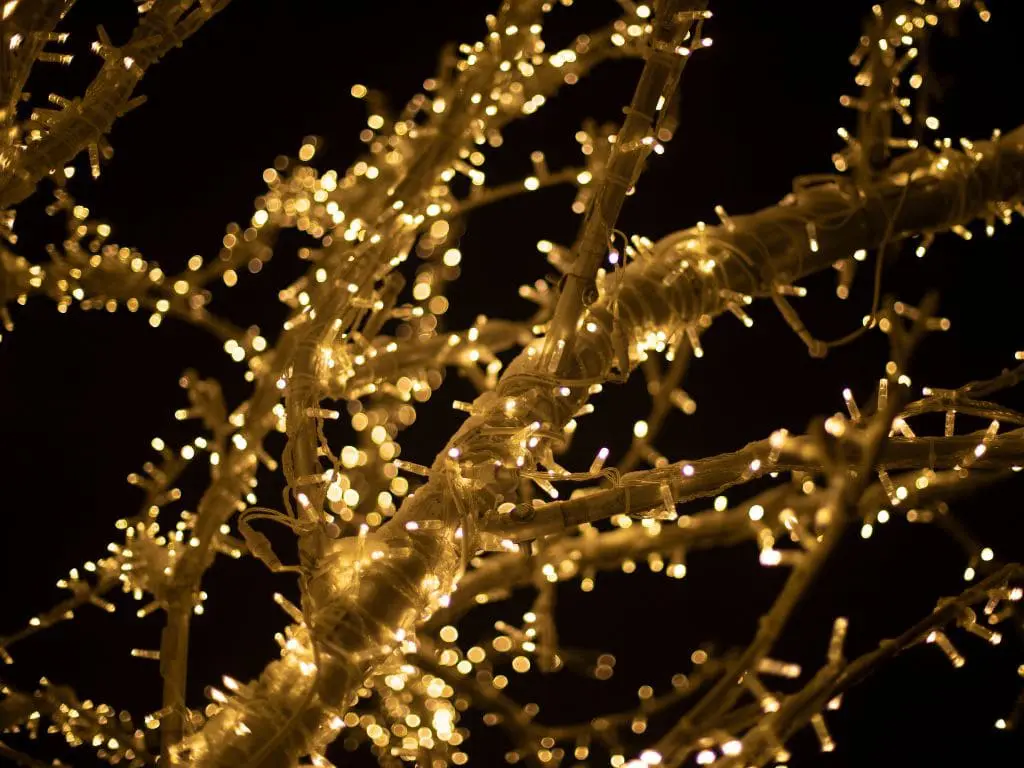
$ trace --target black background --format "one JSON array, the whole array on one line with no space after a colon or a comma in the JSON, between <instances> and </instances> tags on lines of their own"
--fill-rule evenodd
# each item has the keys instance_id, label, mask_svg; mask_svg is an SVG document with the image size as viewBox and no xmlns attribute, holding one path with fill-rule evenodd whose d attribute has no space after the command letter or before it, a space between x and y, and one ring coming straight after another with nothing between
<instances>
[{"instance_id":1,"label":"black background","mask_svg":"<svg viewBox=\"0 0 1024 768\"><path fill-rule=\"evenodd\" d=\"M72 189L82 202L114 226L114 240L137 247L171 273L195 253L214 258L227 222L248 220L265 169L278 154L294 155L306 134L325 138L315 164L341 170L357 157L365 106L348 95L355 81L385 91L399 106L433 73L441 42L479 40L493 3L464 0L447 3L238 0L146 75L141 88L150 101L118 122L110 138L117 154L94 183L81 156ZM13 309L17 328L0 343L0 569L0 636L61 597L53 582L118 538L112 522L136 511L140 494L123 480L150 458L153 435L179 445L197 433L171 416L187 403L176 379L187 366L222 380L232 406L248 395L241 368L205 333L171 320L153 331L142 313L58 312L43 298ZM705 30L716 43L689 63L682 86L683 124L665 154L649 165L618 226L654 238L713 217L715 203L740 214L772 204L788 192L796 175L829 171L838 126L855 123L837 98L854 90L849 62L868 2L723 2ZM693 555L682 583L647 572L602 575L590 596L566 583L558 614L563 642L615 652L620 662L608 683L515 676L508 692L519 700L541 702L541 721L568 722L631 706L641 683L663 691L672 673L690 671L689 652L706 641L721 649L747 642L785 575L760 568L751 546ZM838 750L821 756L809 730L794 739L792 765L863 766L1019 764L1022 739L993 728L1021 692L1022 639L1007 626L1007 640L995 649L957 630L951 634L968 663L956 671L935 647L914 649L848 695L841 711L828 717ZM755 304L753 330L724 315L712 327L684 385L699 403L695 416L672 414L657 447L674 460L730 451L779 427L802 430L811 417L840 410L844 385L867 400L886 358L885 339L876 333L815 362L768 304ZM850 616L849 655L865 652L928 613L938 597L960 591L967 554L936 528L893 520L867 542L852 532L796 614L775 655L803 662L807 671L822 664L833 617ZM920 347L914 385L951 386L997 374L1024 345L1018 325L1024 231L1017 222L991 240L942 237L923 261L908 252L884 273L884 290L912 303L934 288L953 327ZM466 327L477 314L525 318L531 310L515 289L551 271L533 246L539 238L570 244L578 224L569 190L553 188L473 213L461 245L464 276L450 290L449 328ZM28 687L41 675L138 715L160 708L157 663L129 657L131 647L156 648L160 614L138 621L131 601L118 598L125 609L111 616L94 609L13 649L18 664L0 670L3 679ZM1019 3L993 0L990 25L966 12L959 38L935 40L934 64L942 92L939 136L983 138L1023 123ZM272 590L295 591L290 579L271 576L257 562L218 562L207 579L207 613L194 622L189 688L191 705L201 706L203 688L226 673L242 679L255 675L277 651L271 636L286 620L269 599ZM489 183L530 174L529 152L543 148L553 169L579 160L573 134L585 116L620 120L641 64L609 63L506 132L506 143L488 163ZM50 90L76 96L97 66L87 49L98 21L120 43L132 28L132 4L82 1L63 23L79 60L68 69L45 64L31 85L38 101ZM286 313L275 292L303 270L287 237L266 270L216 294L213 309L244 325L258 323L272 341ZM608 444L619 457L628 446L630 425L648 409L642 381L634 380L597 399L597 414L583 420L568 464L586 466L597 447ZM1003 562L1024 557L1017 484L954 505L955 515ZM870 304L869 270L863 269L850 301L835 300L830 274L807 281L811 295L798 304L813 333L831 339L856 327ZM454 374L403 440L404 457L427 464L460 420L449 401L472 393ZM551 14L545 35L551 48L615 15L615 3L583 0ZM43 261L41 245L61 235L41 213L44 193L19 210L20 253ZM461 635L469 642L498 617L515 623L531 599L526 595L470 616ZM504 737L479 725L466 745L474 765L499 765ZM184 507L193 509L201 485L185 483ZM63 754L53 738L33 748L39 755ZM84 748L67 756L75 766L92 764ZM277 487L268 479L260 500L275 503Z\"/></svg>"}]
</instances>

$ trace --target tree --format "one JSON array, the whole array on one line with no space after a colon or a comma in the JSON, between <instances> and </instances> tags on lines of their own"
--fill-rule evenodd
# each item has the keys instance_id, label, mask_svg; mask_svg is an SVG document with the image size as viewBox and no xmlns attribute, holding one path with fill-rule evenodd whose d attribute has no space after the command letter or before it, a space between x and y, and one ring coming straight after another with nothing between
<instances>
[{"instance_id":1,"label":"tree","mask_svg":"<svg viewBox=\"0 0 1024 768\"><path fill-rule=\"evenodd\" d=\"M966 239L1020 211L1024 131L934 145L930 54L939 31L989 12L948 1L887 4L871 12L854 58L859 94L845 98L855 122L833 159L836 175L799 177L781 203L745 216L729 215L652 240L622 232L620 210L642 177L695 110L679 82L691 55L713 68L705 4L668 1L652 6L624 3L615 22L547 49L543 42L557 10L533 1L507 4L488 17L482 42L447 50L424 92L398 111L360 84L350 92L369 106L364 155L344 172L316 170L324 143L312 136L262 174L267 186L245 226L231 225L216 259L193 256L173 272L115 239L113 227L80 202L91 195L80 176L104 174L115 117L138 105L137 85L156 62L227 5L155 1L141 5L136 27L119 47L101 30L94 48L103 64L79 99L22 97L35 64L51 63L68 1L4 4L4 137L0 197L10 241L3 251L3 305L47 295L63 313L73 307L142 310L153 327L188 322L211 334L246 372L247 393L189 370L180 378L189 402L177 415L195 428L173 444L155 438L157 457L129 479L145 494L137 515L119 520L120 542L61 581L72 595L3 640L4 653L89 603L112 609L121 588L141 599L139 615L164 616L158 651L140 647L133 656L159 659L163 703L140 723L86 702L61 685L5 689L2 724L31 731L49 719L71 741L92 742L109 761L209 766L323 764L331 742L371 743L381 762L465 763L467 702L509 733L508 760L680 765L686 759L731 766L784 762L793 736L809 726L826 752L835 747L826 722L848 688L897 654L920 644L962 666L969 633L1000 644L1020 595L1021 569L968 535L948 504L1010 478L1021 459L1020 414L992 400L1017 383L1018 367L985 380L922 390L910 377L924 336L948 328L934 296L890 298L884 269L950 231ZM565 605L608 570L648 569L688 581L686 555L731 551L782 576L777 598L740 651L687 647L694 670L639 688L639 702L620 713L558 725L505 689L510 672L611 677L616 658L566 643ZM845 345L886 344L872 387L846 390L846 412L728 446L731 451L684 461L661 427L696 407L680 385L714 319L729 311L747 326L755 299L773 306L814 358L843 359ZM832 636L806 637L828 653L806 674L782 652L797 609L850 544L893 518L934 523L966 543L969 585L871 651L848 653L845 616L832 612ZM520 290L537 308L529 318L453 320L467 224L509 196L570 184L580 229L571 245L537 244L554 274ZM218 560L251 556L292 586L294 599L276 598L292 622L279 637L281 655L248 684L227 677L201 711L186 694L193 616L204 611L206 571ZM506 134L607 58L643 60L622 125L586 123L576 136L583 162L557 171L535 150L530 173L497 185L487 181ZM240 325L208 309L216 282L232 287L296 244L302 272L277 294L289 311L281 328L242 309ZM821 305L827 313L862 284L871 299L863 326L835 342L819 341L797 313L804 282L837 271L839 297ZM610 392L640 368L652 402L632 406L633 440L613 470L606 451L584 451ZM464 417L433 459L407 436L441 385L471 393L454 402ZM27 260L35 234L13 219L43 194L65 229L45 264ZM523 601L528 614L460 635L480 602ZM1011 727L1016 713L1011 696L990 719ZM19 745L1 747L6 757L33 765Z\"/></svg>"}]
</instances>

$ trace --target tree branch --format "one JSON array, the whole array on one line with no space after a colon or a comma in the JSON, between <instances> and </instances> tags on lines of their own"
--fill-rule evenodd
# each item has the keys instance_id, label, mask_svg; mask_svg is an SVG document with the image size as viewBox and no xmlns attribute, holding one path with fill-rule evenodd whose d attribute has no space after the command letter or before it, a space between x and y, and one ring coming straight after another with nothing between
<instances>
[{"instance_id":1,"label":"tree branch","mask_svg":"<svg viewBox=\"0 0 1024 768\"><path fill-rule=\"evenodd\" d=\"M741 757L727 757L721 762L722 768L736 768L750 765L761 766L775 757L779 746L823 709L826 702L860 682L882 665L901 653L922 642L932 632L961 619L965 609L987 597L991 591L1024 577L1024 566L1011 563L955 597L940 602L933 613L918 622L896 638L882 641L877 650L863 655L846 665L841 661L826 666L799 692L786 698L778 711L767 716L760 726L749 731L742 741Z\"/></svg>"},{"instance_id":2,"label":"tree branch","mask_svg":"<svg viewBox=\"0 0 1024 768\"><path fill-rule=\"evenodd\" d=\"M137 85L147 68L155 63L173 47L179 46L206 21L226 6L230 0L212 0L198 4L198 8L188 11L195 1L159 0L155 6L142 16L128 43L119 50L100 45L100 53L105 59L103 66L81 99L67 102L48 124L39 139L31 141L0 167L0 210L11 207L32 194L40 180L53 169L62 167L87 147L98 142L112 127L115 121L127 108ZM98 173L98 165L94 162L93 174Z\"/></svg>"}]
</instances>

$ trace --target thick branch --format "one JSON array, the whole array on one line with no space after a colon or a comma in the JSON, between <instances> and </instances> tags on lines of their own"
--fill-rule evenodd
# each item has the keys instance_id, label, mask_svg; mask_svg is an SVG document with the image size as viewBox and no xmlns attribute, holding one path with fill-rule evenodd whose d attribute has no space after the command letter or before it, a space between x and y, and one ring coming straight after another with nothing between
<instances>
[{"instance_id":1,"label":"thick branch","mask_svg":"<svg viewBox=\"0 0 1024 768\"><path fill-rule=\"evenodd\" d=\"M517 541L527 541L618 514L642 515L663 507L662 484L668 485L674 500L678 503L718 494L735 485L753 480L775 471L795 471L818 472L824 467L815 452L813 438L789 437L777 460L768 463L773 451L770 440L756 441L735 452L692 462L678 462L661 468L624 475L617 487L547 504L527 512L528 517L495 517L484 528ZM957 466L980 445L980 435L960 435L949 437L894 438L883 447L873 468L891 470L917 468L938 470ZM1018 429L999 436L987 445L985 453L971 464L972 469L989 470L1024 464L1024 430ZM844 441L839 447L843 459L851 464L858 462L863 449L856 441Z\"/></svg>"},{"instance_id":2,"label":"thick branch","mask_svg":"<svg viewBox=\"0 0 1024 768\"><path fill-rule=\"evenodd\" d=\"M761 529L747 514L755 504L763 508L765 521L772 524L782 508L791 508L800 520L810 519L826 501L825 492L791 495L789 487L784 485L772 488L749 499L740 507L724 511L708 510L681 517L676 523L647 528L639 525L597 533L593 531L562 537L547 546L540 561L520 554L496 554L481 562L461 580L447 607L433 615L422 630L432 633L447 624L454 624L478 603L510 595L513 590L530 586L536 570L545 562L553 563L560 578L567 578L589 570L615 570L627 559L638 561L653 553L688 552L735 545L756 540ZM925 506L966 496L983 487L1012 478L1016 473L975 471L962 478L958 472L937 473L925 488L915 488L912 476L893 476L893 483L907 487L906 508ZM889 503L886 489L878 482L864 493L860 513L871 512ZM557 567L562 563L571 564L567 572Z\"/></svg>"},{"instance_id":3,"label":"thick branch","mask_svg":"<svg viewBox=\"0 0 1024 768\"><path fill-rule=\"evenodd\" d=\"M577 325L586 307L597 298L592 287L599 267L607 252L611 235L627 193L634 184L655 141L650 133L659 120L658 112L672 98L688 57L676 51L699 13L684 11L684 7L702 11L707 5L706 1L687 3L676 0L662 0L657 9L658 15L645 65L629 108L625 110L627 117L616 139L608 165L594 199L588 210L573 252L572 269L566 273L564 287L546 336L541 364L552 370L568 371Z\"/></svg>"}]
</instances>

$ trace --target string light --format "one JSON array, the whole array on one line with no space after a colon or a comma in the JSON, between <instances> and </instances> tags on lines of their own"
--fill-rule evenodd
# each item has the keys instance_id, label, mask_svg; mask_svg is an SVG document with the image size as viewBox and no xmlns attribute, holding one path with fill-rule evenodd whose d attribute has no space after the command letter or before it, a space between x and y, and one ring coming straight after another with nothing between
<instances>
[{"instance_id":1,"label":"string light","mask_svg":"<svg viewBox=\"0 0 1024 768\"><path fill-rule=\"evenodd\" d=\"M735 736L712 723L681 721L687 739L659 742L627 760L620 737L643 735L692 683L681 675L667 695L643 685L636 710L565 733L540 725L538 704L512 705L504 692L517 677L582 665L556 637L555 585L575 579L591 593L599 568L686 577L688 549L756 541L760 563L809 580L853 506L863 513L863 538L899 511L912 521L956 482L983 482L973 470L1020 461L1019 435L1000 430L999 409L972 396L971 386L901 406L909 381L899 354L886 367L874 410L842 391L849 417L831 415L820 433L801 438L782 430L733 454L675 463L654 447L672 408L693 416L697 404L678 384L686 357L702 358L701 333L725 310L752 327L746 306L767 295L814 354L830 346L813 339L785 298L807 295L795 281L838 264L840 297L849 295L854 265L885 251L891 237L922 236L918 256L945 230L970 240L972 220L983 219L988 235L1020 205L1021 190L1008 184L1024 152L1019 135L940 145L881 174L874 158L920 147L868 118L858 136L840 128L845 148L832 159L839 171L854 170L853 185L800 183L782 205L735 218L715 205L721 227L702 224L658 242L623 234L603 217L635 192L643 161L663 152L676 127L671 107L684 61L713 43L702 31L708 11L625 3L623 18L552 53L542 39L548 3L509 3L488 18L485 39L458 47L449 67L395 114L364 84L349 90L368 107L363 156L346 171L317 170L322 140L305 136L294 158L280 157L261 176L268 187L243 225L228 226L215 259L194 255L176 275L114 240L116 230L58 185L49 212L63 216L67 236L45 267L4 252L5 300L47 294L58 306L146 312L153 329L170 317L211 331L255 393L230 413L217 384L188 371L181 382L189 402L174 415L205 432L184 442L152 438L159 458L128 479L146 495L140 514L117 525L125 540L57 583L72 596L0 643L0 660L12 664L11 645L65 620L84 604L116 610L104 596L116 586L144 603L136 615L167 614L160 649L132 649L132 658L160 661L165 707L135 722L45 682L32 694L3 689L29 716L16 725L32 729L44 713L72 745L92 743L110 763L152 764L146 731L159 731L162 762L217 768L240 764L330 764L324 752L343 733L387 759L461 765L468 761L461 713L472 700L521 737L507 761L589 759L592 730L601 732L611 766L657 766L693 754L698 764L739 764L750 740L767 739L777 759L787 754L766 717ZM101 30L92 50L103 60L102 73L80 101L54 96L28 120L3 116L13 127L0 146L0 234L14 246L13 211L52 169L72 179L74 157L84 150L94 177L111 154L105 138L114 117L138 105L129 95L150 65L226 4L206 1L181 18L158 2L138 5L149 36L116 48ZM542 309L529 324L479 317L468 330L444 331L448 285L461 276L464 213L554 183L577 188L570 211L584 215L581 239L570 248L541 239L536 248L564 278L557 291L542 281L520 292ZM274 596L292 624L276 636L281 655L254 681L207 688L206 708L189 711L184 698L189 622L206 611L201 576L216 554L253 555L273 571L301 575L302 605ZM531 174L506 185L488 186L488 154L502 145L505 125L539 111L560 86L573 84L599 60L627 55L646 59L637 94L622 128L580 130L581 166L552 171L543 152L531 152ZM900 83L919 91L925 78L916 54L926 32L961 4L923 0L892 18L885 7L853 58L862 94L840 101L860 113L913 123ZM299 230L319 245L298 251L308 272L277 294L290 313L279 333L235 326L209 312L213 291L261 272L279 232ZM618 467L605 467L610 450L601 447L585 472L562 467L560 454L597 406L588 398L641 365L650 375L651 413L634 423L631 451ZM985 600L985 622L1002 621L1020 598L1018 569L940 605L922 636L959 667L965 662L942 629L952 623L992 644L1002 641L969 606ZM767 716L794 700L771 692L758 675L797 680L804 671L756 642L741 665L695 650L692 676L720 679L711 692L739 685ZM451 401L463 423L432 463L421 463L403 434L442 385L446 367L457 368L480 393L473 401ZM494 634L463 652L455 621L461 612L528 586L537 594L521 625L496 622ZM889 312L874 306L864 325L904 339L906 322L944 331L950 322L898 301ZM197 506L166 523L167 507L183 497L176 480L206 451L211 484ZM2 8L10 50L32 45L35 62L68 64L72 56L30 41L21 2ZM282 475L288 490L284 512L256 506L261 467ZM280 523L298 541L298 564L284 563L259 527ZM783 474L793 481L730 506L725 488ZM945 414L944 436L920 438L907 420L932 410ZM828 643L827 664L842 665L848 620L837 618ZM990 420L983 433L957 436L954 406ZM798 713L828 752L837 748L820 711ZM977 547L964 579L985 575L996 553ZM605 653L586 666L598 681L612 677L616 659ZM280 466L266 439L275 430L287 436ZM680 516L678 504L712 497L710 509ZM963 197L974 187L1001 192L999 201ZM862 473L845 470L860 455L874 457ZM499 353L517 348L524 350L507 368ZM770 227L778 240L768 253L762 235ZM881 428L871 410L892 416Z\"/></svg>"}]
</instances>

